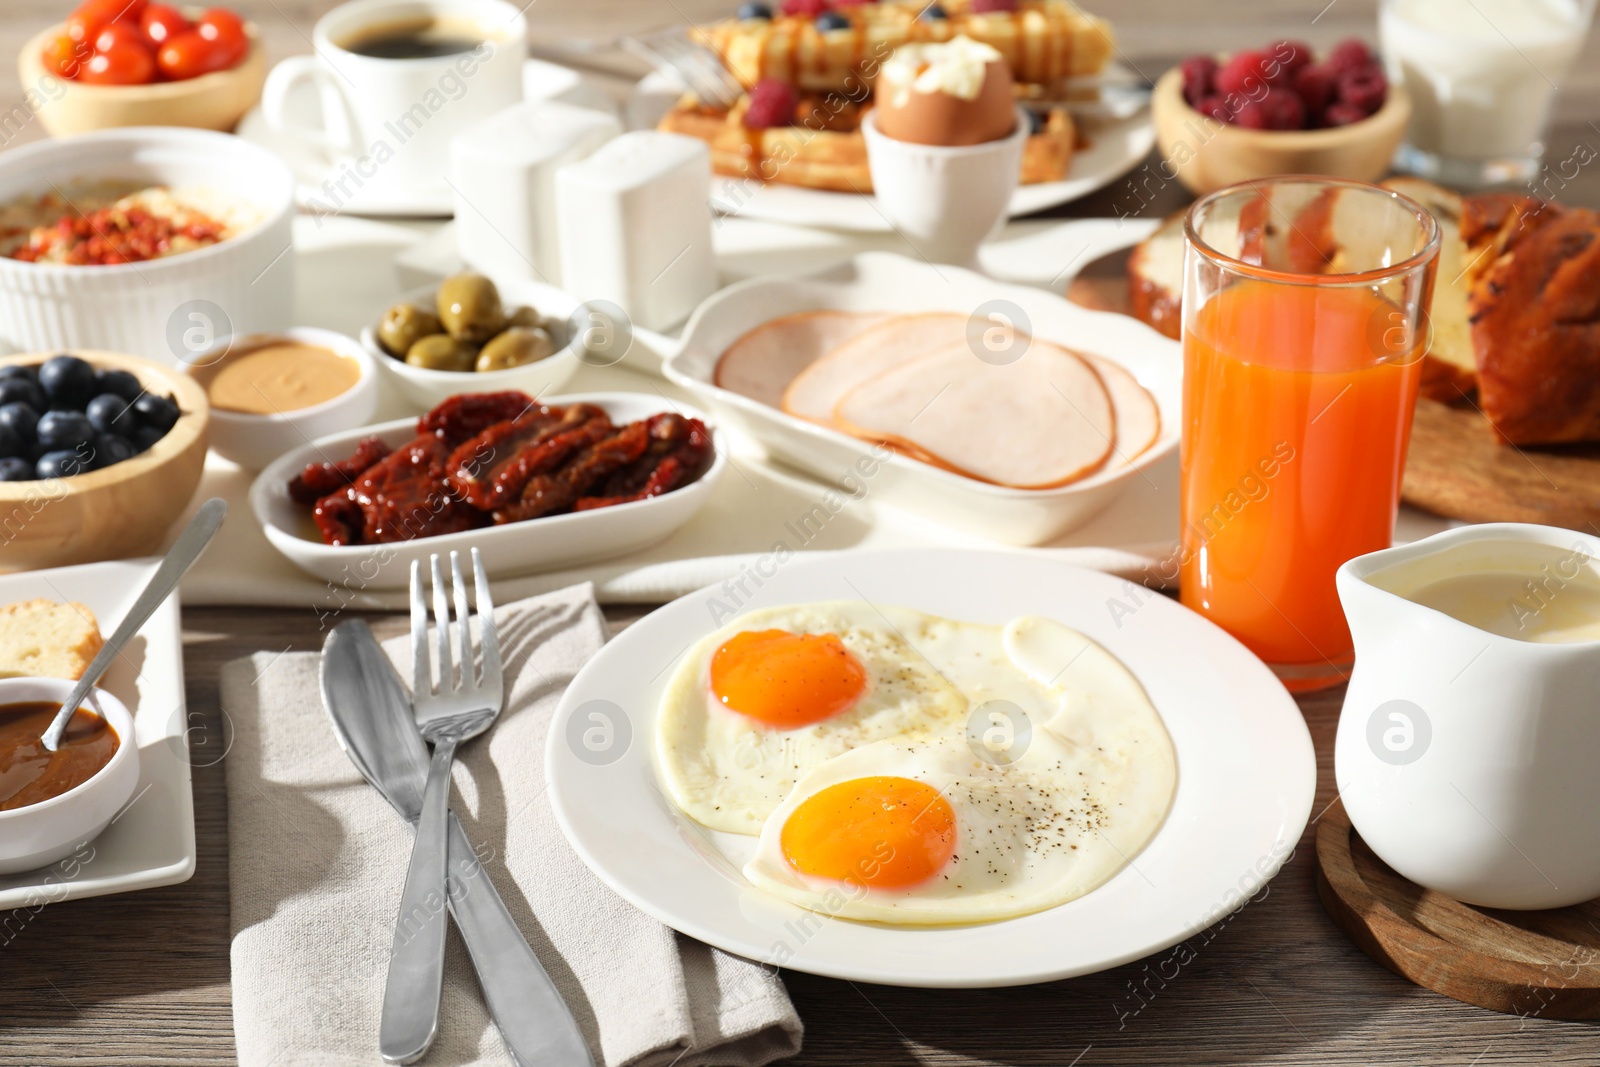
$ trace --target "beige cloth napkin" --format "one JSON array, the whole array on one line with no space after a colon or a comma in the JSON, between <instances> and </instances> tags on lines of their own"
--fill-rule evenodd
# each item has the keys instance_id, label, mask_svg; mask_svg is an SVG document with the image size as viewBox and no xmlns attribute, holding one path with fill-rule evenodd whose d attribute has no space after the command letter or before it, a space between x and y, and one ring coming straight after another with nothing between
<instances>
[{"instance_id":1,"label":"beige cloth napkin","mask_svg":"<svg viewBox=\"0 0 1600 1067\"><path fill-rule=\"evenodd\" d=\"M378 1064L377 1033L389 948L413 834L341 752L321 703L317 654L261 654L225 665L220 702L235 734L227 759L234 1022L242 1067L309 1067ZM463 747L456 769L454 805L500 894L576 1016L599 1065L649 1067L763 1064L798 1052L802 1026L779 978L766 968L678 935L615 896L584 866L561 836L545 794L543 745L555 704L576 670L601 647L607 630L589 585L502 606L496 614L506 666L508 705L493 731ZM509 1064L456 932L451 930L440 1034L424 1065ZM405 639L385 644L405 679L411 676Z\"/></svg>"}]
</instances>

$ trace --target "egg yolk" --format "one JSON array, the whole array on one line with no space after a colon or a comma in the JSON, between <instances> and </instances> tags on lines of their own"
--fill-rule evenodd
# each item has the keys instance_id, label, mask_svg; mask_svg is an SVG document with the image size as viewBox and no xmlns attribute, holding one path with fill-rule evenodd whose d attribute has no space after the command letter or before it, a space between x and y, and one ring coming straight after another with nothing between
<instances>
[{"instance_id":1,"label":"egg yolk","mask_svg":"<svg viewBox=\"0 0 1600 1067\"><path fill-rule=\"evenodd\" d=\"M711 691L726 707L773 728L788 729L809 725L833 717L854 705L866 691L868 678L866 670L835 634L795 634L780 629L737 633L717 649L710 660Z\"/></svg>"},{"instance_id":2,"label":"egg yolk","mask_svg":"<svg viewBox=\"0 0 1600 1067\"><path fill-rule=\"evenodd\" d=\"M789 866L801 874L887 889L909 888L931 879L947 864L955 850L955 816L949 803L937 789L913 778L877 776L843 782L824 788L800 803L785 822L779 842Z\"/></svg>"}]
</instances>

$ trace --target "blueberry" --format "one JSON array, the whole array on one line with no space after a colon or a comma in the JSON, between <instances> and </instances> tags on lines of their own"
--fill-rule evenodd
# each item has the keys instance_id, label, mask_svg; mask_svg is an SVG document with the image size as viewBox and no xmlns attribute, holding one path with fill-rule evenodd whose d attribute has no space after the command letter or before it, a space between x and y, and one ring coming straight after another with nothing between
<instances>
[{"instance_id":1,"label":"blueberry","mask_svg":"<svg viewBox=\"0 0 1600 1067\"><path fill-rule=\"evenodd\" d=\"M119 395L104 392L89 402L86 409L87 418L98 433L128 436L138 423L138 417L131 404Z\"/></svg>"},{"instance_id":2,"label":"blueberry","mask_svg":"<svg viewBox=\"0 0 1600 1067\"><path fill-rule=\"evenodd\" d=\"M948 14L942 6L936 3L931 3L919 13L918 18L925 21L942 21L948 19Z\"/></svg>"},{"instance_id":3,"label":"blueberry","mask_svg":"<svg viewBox=\"0 0 1600 1067\"><path fill-rule=\"evenodd\" d=\"M44 392L35 380L23 377L0 379L0 405L15 403L23 403L37 411L43 411L47 405Z\"/></svg>"},{"instance_id":4,"label":"blueberry","mask_svg":"<svg viewBox=\"0 0 1600 1067\"><path fill-rule=\"evenodd\" d=\"M0 482L7 482L35 480L35 466L23 458L5 458L0 460Z\"/></svg>"},{"instance_id":5,"label":"blueberry","mask_svg":"<svg viewBox=\"0 0 1600 1067\"><path fill-rule=\"evenodd\" d=\"M90 464L86 458L71 450L55 450L46 453L39 458L35 466L35 474L38 479L64 478L83 473L90 469Z\"/></svg>"},{"instance_id":6,"label":"blueberry","mask_svg":"<svg viewBox=\"0 0 1600 1067\"><path fill-rule=\"evenodd\" d=\"M94 444L96 467L104 467L123 462L134 457L137 453L134 444L125 437L114 434L99 434Z\"/></svg>"},{"instance_id":7,"label":"blueberry","mask_svg":"<svg viewBox=\"0 0 1600 1067\"><path fill-rule=\"evenodd\" d=\"M0 367L0 381L15 378L23 378L37 383L37 370L30 366L15 364Z\"/></svg>"},{"instance_id":8,"label":"blueberry","mask_svg":"<svg viewBox=\"0 0 1600 1067\"><path fill-rule=\"evenodd\" d=\"M29 442L9 427L0 424L0 457L7 458L18 458L26 454Z\"/></svg>"},{"instance_id":9,"label":"blueberry","mask_svg":"<svg viewBox=\"0 0 1600 1067\"><path fill-rule=\"evenodd\" d=\"M87 416L81 412L52 410L41 416L36 429L39 444L50 451L70 449L91 443L95 436L95 429Z\"/></svg>"},{"instance_id":10,"label":"blueberry","mask_svg":"<svg viewBox=\"0 0 1600 1067\"><path fill-rule=\"evenodd\" d=\"M1025 111L1029 125L1029 135L1035 135L1041 132L1044 127L1044 116L1037 111L1027 107Z\"/></svg>"},{"instance_id":11,"label":"blueberry","mask_svg":"<svg viewBox=\"0 0 1600 1067\"><path fill-rule=\"evenodd\" d=\"M745 3L738 8L737 18L741 20L765 20L770 21L773 17L773 11L767 4L759 3Z\"/></svg>"},{"instance_id":12,"label":"blueberry","mask_svg":"<svg viewBox=\"0 0 1600 1067\"><path fill-rule=\"evenodd\" d=\"M136 454L145 452L165 436L162 432L151 427L142 426L135 430L130 440Z\"/></svg>"},{"instance_id":13,"label":"blueberry","mask_svg":"<svg viewBox=\"0 0 1600 1067\"><path fill-rule=\"evenodd\" d=\"M95 393L95 373L91 365L82 359L69 355L57 355L46 361L39 369L39 382L45 392L50 408L81 411Z\"/></svg>"},{"instance_id":14,"label":"blueberry","mask_svg":"<svg viewBox=\"0 0 1600 1067\"><path fill-rule=\"evenodd\" d=\"M32 441L35 437L39 416L37 410L29 404L21 402L13 402L0 405L0 427L6 427L25 441Z\"/></svg>"},{"instance_id":15,"label":"blueberry","mask_svg":"<svg viewBox=\"0 0 1600 1067\"><path fill-rule=\"evenodd\" d=\"M133 405L142 425L157 429L162 436L174 426L180 415L180 410L172 399L155 394L147 393L137 399Z\"/></svg>"},{"instance_id":16,"label":"blueberry","mask_svg":"<svg viewBox=\"0 0 1600 1067\"><path fill-rule=\"evenodd\" d=\"M137 399L144 389L138 378L129 372L121 370L103 370L97 372L95 378L95 394L100 395L109 393L120 397L129 402Z\"/></svg>"},{"instance_id":17,"label":"blueberry","mask_svg":"<svg viewBox=\"0 0 1600 1067\"><path fill-rule=\"evenodd\" d=\"M848 18L834 11L828 11L817 17L815 25L820 32L829 32L849 29L851 24Z\"/></svg>"}]
</instances>

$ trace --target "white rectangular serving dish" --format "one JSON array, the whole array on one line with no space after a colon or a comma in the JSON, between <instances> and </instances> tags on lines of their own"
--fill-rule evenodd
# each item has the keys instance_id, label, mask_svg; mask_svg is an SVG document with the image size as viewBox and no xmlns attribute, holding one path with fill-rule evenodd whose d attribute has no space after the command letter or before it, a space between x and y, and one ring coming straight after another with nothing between
<instances>
[{"instance_id":1,"label":"white rectangular serving dish","mask_svg":"<svg viewBox=\"0 0 1600 1067\"><path fill-rule=\"evenodd\" d=\"M330 546L303 534L309 524L309 510L288 496L288 482L309 463L344 459L362 438L375 435L393 447L415 438L416 418L407 418L327 436L285 455L261 472L250 489L250 505L269 542L290 561L313 575L352 592L405 588L413 559L426 563L431 554L479 549L490 576L520 575L623 555L661 541L687 522L706 503L728 464L717 446L715 426L700 411L655 394L587 393L540 398L550 404L592 403L604 409L619 426L667 410L704 421L711 431L715 455L711 466L697 482L652 498L584 512L555 515L515 523L380 545Z\"/></svg>"},{"instance_id":2,"label":"white rectangular serving dish","mask_svg":"<svg viewBox=\"0 0 1600 1067\"><path fill-rule=\"evenodd\" d=\"M179 608L176 595L164 601L111 665L99 685L122 701L133 715L140 760L140 777L132 798L104 832L58 863L39 870L0 875L0 911L17 908L16 919L25 923L43 904L185 882L193 874L196 857L191 770L197 759L205 767L222 759L232 738L223 725L222 736L208 736L197 714L192 721L186 707ZM0 605L38 598L83 604L93 612L103 634L113 631L161 561L152 558L96 563L0 576Z\"/></svg>"},{"instance_id":3,"label":"white rectangular serving dish","mask_svg":"<svg viewBox=\"0 0 1600 1067\"><path fill-rule=\"evenodd\" d=\"M668 379L694 393L726 424L739 428L774 458L838 485L881 453L864 441L794 416L713 384L716 363L726 348L747 331L776 317L812 310L972 313L991 301L1003 301L1026 316L1026 332L1079 351L1096 354L1125 366L1158 401L1163 426L1155 443L1129 465L1109 469L1060 488L1037 490L1014 489L978 481L897 454L882 462L870 483L873 498L998 542L1015 545L1041 545L1087 521L1112 502L1125 486L1178 448L1182 361L1180 345L1130 317L1085 309L1041 288L1003 283L964 269L926 264L889 253L864 253L837 267L799 279L751 279L723 289L699 307L686 326L683 347L666 359L663 370Z\"/></svg>"}]
</instances>

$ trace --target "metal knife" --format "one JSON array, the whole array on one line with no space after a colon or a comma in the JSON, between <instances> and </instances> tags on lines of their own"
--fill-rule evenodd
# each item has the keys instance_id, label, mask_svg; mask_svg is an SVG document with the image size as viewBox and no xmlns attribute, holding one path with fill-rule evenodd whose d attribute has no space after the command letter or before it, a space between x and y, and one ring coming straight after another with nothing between
<instances>
[{"instance_id":1,"label":"metal knife","mask_svg":"<svg viewBox=\"0 0 1600 1067\"><path fill-rule=\"evenodd\" d=\"M521 1067L593 1067L590 1052L573 1016L506 909L455 815L450 816L448 851L448 904L466 945L492 1015L514 1062ZM322 694L337 738L354 765L414 829L421 811L429 760L411 711L409 696L365 622L354 620L337 625L325 643L321 669ZM423 921L442 921L442 914Z\"/></svg>"}]
</instances>

